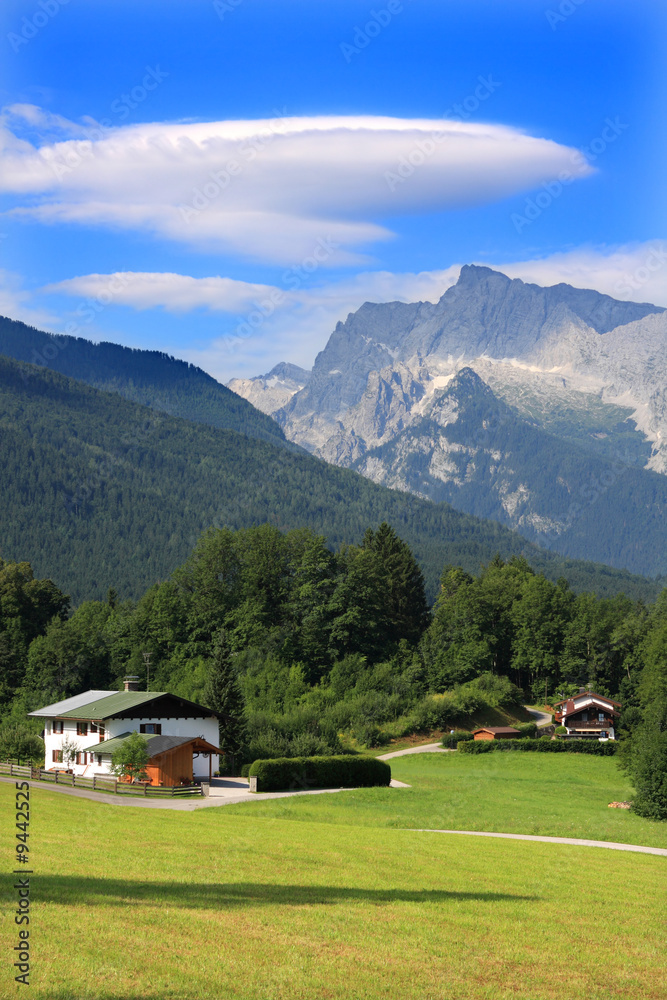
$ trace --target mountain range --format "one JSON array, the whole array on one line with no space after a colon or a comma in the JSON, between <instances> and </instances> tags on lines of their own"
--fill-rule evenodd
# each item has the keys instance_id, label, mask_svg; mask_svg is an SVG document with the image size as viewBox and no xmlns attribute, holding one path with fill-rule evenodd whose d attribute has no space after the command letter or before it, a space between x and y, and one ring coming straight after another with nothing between
<instances>
[{"instance_id":1,"label":"mountain range","mask_svg":"<svg viewBox=\"0 0 667 1000\"><path fill-rule=\"evenodd\" d=\"M667 573L667 313L659 306L617 300L597 292L561 284L547 288L510 278L489 268L467 265L438 302L366 304L338 324L310 372L284 363L258 378L229 381L229 387L275 419L288 439L330 462L352 468L376 482L498 521L551 550L651 575Z\"/></svg>"},{"instance_id":2,"label":"mountain range","mask_svg":"<svg viewBox=\"0 0 667 1000\"><path fill-rule=\"evenodd\" d=\"M0 325L2 351L40 351L31 364L0 354L0 558L31 561L37 576L49 576L77 602L88 597L103 599L111 586L123 597L138 597L156 580L164 579L187 558L201 532L212 526L238 528L268 522L284 530L304 526L324 535L332 546L361 541L365 530L387 520L413 550L425 573L430 599L434 598L443 564L460 565L474 574L498 552L505 558L521 555L553 581L565 576L575 590L592 590L604 597L624 591L630 596L652 599L660 589L656 581L546 551L503 526L373 482L353 470L336 467L285 441L272 420L198 370L164 355L59 338L30 329L8 321ZM56 362L81 377L73 378L49 367Z\"/></svg>"}]
</instances>

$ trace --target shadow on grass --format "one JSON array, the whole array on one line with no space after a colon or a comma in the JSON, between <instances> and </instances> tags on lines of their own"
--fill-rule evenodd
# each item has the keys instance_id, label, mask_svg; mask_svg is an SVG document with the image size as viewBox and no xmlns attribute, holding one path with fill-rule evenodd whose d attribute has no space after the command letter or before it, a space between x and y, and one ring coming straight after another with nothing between
<instances>
[{"instance_id":1,"label":"shadow on grass","mask_svg":"<svg viewBox=\"0 0 667 1000\"><path fill-rule=\"evenodd\" d=\"M34 898L36 902L84 906L115 906L169 904L198 909L288 905L297 906L350 903L362 903L380 905L397 902L438 903L461 900L484 902L515 901L520 902L537 900L536 896L478 891L463 892L443 890L412 890L397 888L371 889L331 886L285 885L269 883L217 883L209 884L170 882L145 882L115 879L93 878L71 878L64 876L40 876L35 879Z\"/></svg>"}]
</instances>

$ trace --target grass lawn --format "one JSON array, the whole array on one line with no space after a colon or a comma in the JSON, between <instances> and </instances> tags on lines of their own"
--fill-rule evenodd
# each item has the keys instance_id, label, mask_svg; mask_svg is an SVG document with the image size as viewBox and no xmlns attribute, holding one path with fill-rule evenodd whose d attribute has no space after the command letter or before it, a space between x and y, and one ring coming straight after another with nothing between
<instances>
[{"instance_id":1,"label":"grass lawn","mask_svg":"<svg viewBox=\"0 0 667 1000\"><path fill-rule=\"evenodd\" d=\"M495 831L603 840L667 848L667 824L645 820L628 811L608 808L609 802L632 799L633 790L613 758L600 758L577 754L501 753L473 756L451 753L416 754L389 760L393 777L412 786L408 789L376 789L320 796L284 799L227 807L241 813L296 820L387 827Z\"/></svg>"},{"instance_id":2,"label":"grass lawn","mask_svg":"<svg viewBox=\"0 0 667 1000\"><path fill-rule=\"evenodd\" d=\"M480 820L494 782L515 794L525 816L549 799L527 790L536 774L494 778L496 759L472 758L456 765L456 754L398 758L395 776L415 782L412 790L371 790L288 800L277 800L184 813L95 803L40 789L31 789L32 949L34 953L31 996L43 1000L321 1000L609 1000L662 1000L666 994L664 916L667 864L664 858L585 848L417 833L394 827L442 824L422 821L453 782L469 803L477 797ZM588 769L612 761L586 759L584 776L595 812L613 782L610 768ZM2 901L9 952L14 904L9 880ZM628 816L644 827L632 826L634 839L648 843L661 827ZM13 811L13 786L0 782L0 797L9 828ZM14 997L17 992L7 961L0 984L0 996ZM550 779L546 770L541 776L562 791L567 781L563 770ZM577 764L554 757L529 766ZM505 797L498 791L486 807L491 814ZM584 790L577 797L577 816L582 817Z\"/></svg>"}]
</instances>

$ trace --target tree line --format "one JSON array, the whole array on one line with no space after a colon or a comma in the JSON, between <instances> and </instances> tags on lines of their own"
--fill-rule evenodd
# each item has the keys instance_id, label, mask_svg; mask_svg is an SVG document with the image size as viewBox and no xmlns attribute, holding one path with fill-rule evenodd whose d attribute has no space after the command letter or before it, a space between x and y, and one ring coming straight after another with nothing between
<instances>
[{"instance_id":1,"label":"tree line","mask_svg":"<svg viewBox=\"0 0 667 1000\"><path fill-rule=\"evenodd\" d=\"M667 728L667 589L652 606L623 596L600 598L590 593L574 594L564 579L552 583L519 556L505 561L497 555L476 577L457 567L445 566L435 606L429 608L421 569L409 547L387 523L367 530L361 543L330 550L325 538L306 528L283 532L268 524L242 530L210 529L201 536L189 558L166 580L151 586L138 601L124 600L112 589L104 601L85 601L71 613L68 598L49 580L36 580L28 563L0 562L0 689L3 722L24 722L26 711L90 688L117 688L126 672L145 676L148 660L151 690L165 690L221 709L238 721L233 751L251 756L337 752L347 736L364 746L409 731L439 727L486 704L500 706L528 698L553 701L587 684L623 703L622 735L648 728L658 734Z\"/></svg>"}]
</instances>

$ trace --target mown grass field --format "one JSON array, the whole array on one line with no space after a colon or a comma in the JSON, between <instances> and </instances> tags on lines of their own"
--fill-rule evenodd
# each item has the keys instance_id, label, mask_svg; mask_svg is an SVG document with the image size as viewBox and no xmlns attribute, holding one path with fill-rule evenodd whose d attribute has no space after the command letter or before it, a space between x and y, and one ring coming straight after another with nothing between
<instances>
[{"instance_id":1,"label":"mown grass field","mask_svg":"<svg viewBox=\"0 0 667 1000\"><path fill-rule=\"evenodd\" d=\"M31 790L31 856L34 869L31 941L34 951L31 996L43 1000L210 1000L230 997L245 1000L510 1000L609 1000L662 1000L666 994L664 920L666 858L576 847L417 833L396 827L435 825L435 802L446 786L491 815L504 795L488 798L494 783L501 785L491 757L454 764L455 754L395 759L395 776L415 782L412 790L374 789L180 813L95 803L40 789ZM536 780L504 780L505 795L516 790L515 811L529 818L536 802L549 803L527 787ZM614 782L603 768L583 775L594 804L608 793L590 782ZM634 817L639 843L659 839L659 827ZM1 782L0 795L8 829L13 816L13 787ZM6 962L1 996L18 994ZM11 918L14 905L10 890L3 894L3 915ZM5 921L7 949L11 947L10 919ZM565 763L555 756L534 766ZM560 789L567 779L561 771L554 780ZM614 762L586 759L585 766ZM583 798L575 785L580 817Z\"/></svg>"},{"instance_id":2,"label":"mown grass field","mask_svg":"<svg viewBox=\"0 0 667 1000\"><path fill-rule=\"evenodd\" d=\"M382 827L475 830L595 839L667 848L667 824L647 821L626 810L608 808L610 801L632 800L633 789L614 759L571 754L507 753L472 756L450 753L417 754L390 759L393 777L412 786L407 789L376 789L370 796L365 789L338 795L308 796L228 807L242 812L284 819Z\"/></svg>"}]
</instances>

